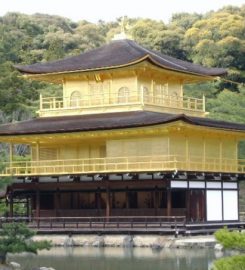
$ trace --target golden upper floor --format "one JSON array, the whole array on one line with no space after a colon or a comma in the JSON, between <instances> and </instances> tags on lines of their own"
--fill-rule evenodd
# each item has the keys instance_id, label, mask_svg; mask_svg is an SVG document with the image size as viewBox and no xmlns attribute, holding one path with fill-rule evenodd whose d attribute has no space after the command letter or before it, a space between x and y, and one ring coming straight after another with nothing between
<instances>
[{"instance_id":1,"label":"golden upper floor","mask_svg":"<svg viewBox=\"0 0 245 270\"><path fill-rule=\"evenodd\" d=\"M177 77L169 78L160 74L157 79L158 72L150 73L149 69L141 70L139 67L134 70L127 69L123 71L112 72L109 74L96 74L96 80L91 76L87 75L87 77L80 76L80 79L67 79L63 81L63 96L57 97L44 97L40 94L40 108L38 112L39 116L46 117L64 115L79 115L110 112L137 111L142 110L173 113L184 113L188 115L201 116L205 116L205 98L200 99L187 97L183 96L183 85L181 79Z\"/></svg>"},{"instance_id":2,"label":"golden upper floor","mask_svg":"<svg viewBox=\"0 0 245 270\"><path fill-rule=\"evenodd\" d=\"M44 117L70 115L80 115L106 112L119 112L144 110L177 114L183 113L188 115L205 117L205 98L199 99L184 96L183 89L184 84L212 80L218 76L223 75L226 71L223 69L218 69L214 68L210 69L184 61L179 60L147 49L130 40L121 40L112 42L102 47L82 54L78 56L72 57L57 61L26 66L17 66L17 69L24 73L27 78L62 84L63 90L59 97L46 97L40 96L40 108L38 112L39 116Z\"/></svg>"}]
</instances>

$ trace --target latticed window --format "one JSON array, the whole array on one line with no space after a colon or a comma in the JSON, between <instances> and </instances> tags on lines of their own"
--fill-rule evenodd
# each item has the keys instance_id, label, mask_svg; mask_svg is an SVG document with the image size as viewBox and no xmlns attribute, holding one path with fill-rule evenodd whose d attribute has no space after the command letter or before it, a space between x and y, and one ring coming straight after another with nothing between
<instances>
[{"instance_id":1,"label":"latticed window","mask_svg":"<svg viewBox=\"0 0 245 270\"><path fill-rule=\"evenodd\" d=\"M121 87L118 91L118 102L121 103L125 103L129 101L129 94L130 96L129 88L127 87Z\"/></svg>"},{"instance_id":2,"label":"latticed window","mask_svg":"<svg viewBox=\"0 0 245 270\"><path fill-rule=\"evenodd\" d=\"M165 85L157 84L154 89L154 96L155 102L161 104L166 102L167 100L168 102L168 95L167 86Z\"/></svg>"},{"instance_id":3,"label":"latticed window","mask_svg":"<svg viewBox=\"0 0 245 270\"><path fill-rule=\"evenodd\" d=\"M144 86L142 89L143 93L143 96L144 102L149 102L150 101L149 90L148 88Z\"/></svg>"},{"instance_id":4,"label":"latticed window","mask_svg":"<svg viewBox=\"0 0 245 270\"><path fill-rule=\"evenodd\" d=\"M70 106L72 107L76 107L80 106L81 102L81 93L78 91L74 91L71 93L70 100Z\"/></svg>"},{"instance_id":5,"label":"latticed window","mask_svg":"<svg viewBox=\"0 0 245 270\"><path fill-rule=\"evenodd\" d=\"M103 103L103 84L101 83L92 83L94 84L90 84L90 96L89 96L91 104L94 105L99 105Z\"/></svg>"},{"instance_id":6,"label":"latticed window","mask_svg":"<svg viewBox=\"0 0 245 270\"><path fill-rule=\"evenodd\" d=\"M176 91L172 91L170 96L169 97L169 101L171 106L174 107L178 108L178 107L182 106L182 102L180 98L180 97Z\"/></svg>"},{"instance_id":7,"label":"latticed window","mask_svg":"<svg viewBox=\"0 0 245 270\"><path fill-rule=\"evenodd\" d=\"M38 159L43 161L48 160L57 160L58 156L58 152L56 148L40 148L39 153L39 157L36 156L37 155L36 150L36 148L34 152L33 150L33 154L35 155L35 158L37 161Z\"/></svg>"}]
</instances>

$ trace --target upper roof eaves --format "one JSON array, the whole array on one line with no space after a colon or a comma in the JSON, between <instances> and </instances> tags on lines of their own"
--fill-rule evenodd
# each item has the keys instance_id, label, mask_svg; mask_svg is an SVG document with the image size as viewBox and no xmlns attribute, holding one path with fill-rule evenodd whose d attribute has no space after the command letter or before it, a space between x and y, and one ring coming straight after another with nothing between
<instances>
[{"instance_id":1,"label":"upper roof eaves","mask_svg":"<svg viewBox=\"0 0 245 270\"><path fill-rule=\"evenodd\" d=\"M144 60L149 60L152 64L163 68L181 72L195 74L205 76L220 76L226 74L226 70L221 68L207 68L202 66L161 54L143 47L134 42L135 41L124 39L126 40L117 40L101 47L81 54L77 56L70 57L60 60L43 63L38 63L25 66L16 65L15 68L19 70L21 73L28 74L38 74L61 73L83 71L88 71L115 68L132 65L140 62Z\"/></svg>"}]
</instances>

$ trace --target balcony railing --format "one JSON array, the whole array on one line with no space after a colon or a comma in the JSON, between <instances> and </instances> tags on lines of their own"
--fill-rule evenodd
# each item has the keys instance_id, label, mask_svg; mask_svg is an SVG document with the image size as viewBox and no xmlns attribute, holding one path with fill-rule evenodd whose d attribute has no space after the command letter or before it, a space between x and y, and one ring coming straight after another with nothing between
<instances>
[{"instance_id":1,"label":"balcony railing","mask_svg":"<svg viewBox=\"0 0 245 270\"><path fill-rule=\"evenodd\" d=\"M91 112L91 110L113 111L120 110L124 108L128 110L143 106L147 107L148 106L153 106L158 110L164 109L167 110L172 109L179 110L183 112L195 113L201 115L205 114L205 98L201 99L194 98L181 96L165 95L152 95L141 93L141 91L137 92L130 92L130 95L119 96L116 94L109 94L111 95L105 93L100 95L86 95L79 99L71 99L67 97L43 97L40 94L40 108L39 112L40 116L60 114L87 113Z\"/></svg>"},{"instance_id":2,"label":"balcony railing","mask_svg":"<svg viewBox=\"0 0 245 270\"><path fill-rule=\"evenodd\" d=\"M182 156L171 155L167 156L145 156L123 157L112 157L89 159L77 159L55 160L39 161L17 162L6 163L5 168L0 175L18 176L39 175L56 175L79 174L102 173L116 173L139 172L148 172L163 171L176 170L210 172L241 173L245 173L245 160L211 158L193 157L190 158Z\"/></svg>"}]
</instances>

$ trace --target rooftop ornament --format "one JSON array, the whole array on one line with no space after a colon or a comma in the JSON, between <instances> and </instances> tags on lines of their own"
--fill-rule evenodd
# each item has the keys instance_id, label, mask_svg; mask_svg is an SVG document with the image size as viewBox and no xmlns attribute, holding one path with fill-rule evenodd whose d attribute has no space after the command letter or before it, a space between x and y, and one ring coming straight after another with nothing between
<instances>
[{"instance_id":1,"label":"rooftop ornament","mask_svg":"<svg viewBox=\"0 0 245 270\"><path fill-rule=\"evenodd\" d=\"M119 34L115 34L113 38L112 39L113 41L117 40L121 40L128 39L133 40L132 36L127 33L126 33L130 28L129 24L127 20L126 16L123 16L120 23L121 32Z\"/></svg>"}]
</instances>

